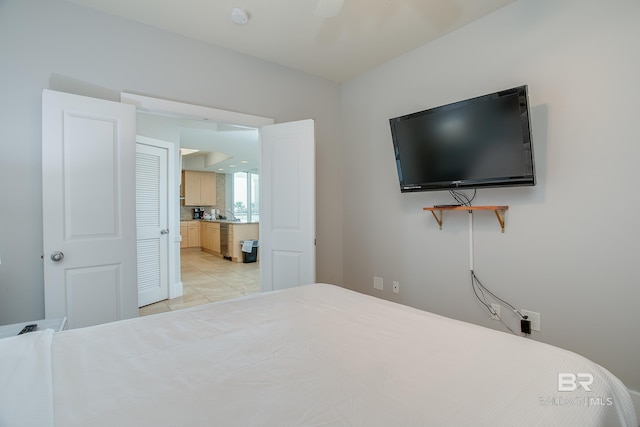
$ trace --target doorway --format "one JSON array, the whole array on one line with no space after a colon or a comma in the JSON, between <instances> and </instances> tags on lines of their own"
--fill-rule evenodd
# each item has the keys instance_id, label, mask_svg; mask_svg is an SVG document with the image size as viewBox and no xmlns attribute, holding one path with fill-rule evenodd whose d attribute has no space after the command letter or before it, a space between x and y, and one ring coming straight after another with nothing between
<instances>
[{"instance_id":1,"label":"doorway","mask_svg":"<svg viewBox=\"0 0 640 427\"><path fill-rule=\"evenodd\" d=\"M172 142L179 148L188 149L184 156L176 155L177 170L173 177L176 183L176 192L180 184L184 184L181 169L216 174L216 195L214 205L199 205L211 216L211 208L223 216L233 217L233 173L245 171L258 172L260 159L258 128L274 122L270 119L124 93L121 96L122 102L137 105L138 133ZM183 248L188 232L173 233L172 243L177 252L173 260L174 273L170 275L170 286L169 299L139 309L141 315L167 311L245 295L260 291L260 264L237 262L243 256L236 253L232 262L223 259L218 255L202 249L204 242L197 241L188 249ZM194 205L176 201L172 206L176 217L171 228L178 231L184 223L179 221L192 220ZM257 225L256 232L243 238L258 239ZM218 136L216 144L212 144L212 135ZM242 150L237 150L238 146L247 146Z\"/></svg>"},{"instance_id":2,"label":"doorway","mask_svg":"<svg viewBox=\"0 0 640 427\"><path fill-rule=\"evenodd\" d=\"M45 313L46 317L67 316L69 328L93 325L138 316L138 294L136 272L135 142L136 130L136 109L173 117L179 115L260 129L260 163L262 167L260 240L262 256L260 267L260 290L265 291L315 283L315 239L314 120L276 124L270 119L123 93L121 103L45 90L43 94L43 246L50 259L45 258ZM172 203L169 212L175 212L174 221L169 220L169 252L176 255L169 262L169 298L183 296L184 287L180 279L179 203ZM79 167L69 167L69 158L59 156L63 152L69 154ZM73 171L67 179L60 179L59 174ZM173 174L175 182L180 179L179 169ZM86 213L86 205L93 207L91 216ZM169 200L177 198L176 192L170 192ZM78 240L96 247L78 245Z\"/></svg>"},{"instance_id":3,"label":"doorway","mask_svg":"<svg viewBox=\"0 0 640 427\"><path fill-rule=\"evenodd\" d=\"M174 201L179 207L180 231L180 278L183 294L170 299L160 298L140 309L140 315L159 313L254 294L260 291L259 262L244 263L244 256L240 248L240 240L259 240L259 136L258 129L183 118L152 115L145 112L137 112L138 133L153 134L164 133L164 138L176 138L180 153L178 169L182 171L181 180L174 187L180 187L180 201Z\"/></svg>"}]
</instances>

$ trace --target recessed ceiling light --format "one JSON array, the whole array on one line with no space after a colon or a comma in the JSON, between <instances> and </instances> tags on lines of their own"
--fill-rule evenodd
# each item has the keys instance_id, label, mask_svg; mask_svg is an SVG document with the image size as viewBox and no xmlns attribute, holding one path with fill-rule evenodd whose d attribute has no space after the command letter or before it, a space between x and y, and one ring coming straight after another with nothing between
<instances>
[{"instance_id":1,"label":"recessed ceiling light","mask_svg":"<svg viewBox=\"0 0 640 427\"><path fill-rule=\"evenodd\" d=\"M229 165L230 168L232 168L236 167L236 165Z\"/></svg>"},{"instance_id":2,"label":"recessed ceiling light","mask_svg":"<svg viewBox=\"0 0 640 427\"><path fill-rule=\"evenodd\" d=\"M219 168L218 171L224 171L224 168Z\"/></svg>"},{"instance_id":3,"label":"recessed ceiling light","mask_svg":"<svg viewBox=\"0 0 640 427\"><path fill-rule=\"evenodd\" d=\"M241 163L245 164L250 163L248 161L244 160L242 160Z\"/></svg>"},{"instance_id":4,"label":"recessed ceiling light","mask_svg":"<svg viewBox=\"0 0 640 427\"><path fill-rule=\"evenodd\" d=\"M249 19L247 12L240 8L233 8L231 11L230 16L230 20L234 23L238 24L239 25L243 25L247 23Z\"/></svg>"}]
</instances>

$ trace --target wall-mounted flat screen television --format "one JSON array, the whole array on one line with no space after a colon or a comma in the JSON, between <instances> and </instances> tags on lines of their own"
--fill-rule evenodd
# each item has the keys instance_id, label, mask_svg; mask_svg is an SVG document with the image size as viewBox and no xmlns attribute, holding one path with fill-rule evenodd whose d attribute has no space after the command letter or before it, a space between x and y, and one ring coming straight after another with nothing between
<instances>
[{"instance_id":1,"label":"wall-mounted flat screen television","mask_svg":"<svg viewBox=\"0 0 640 427\"><path fill-rule=\"evenodd\" d=\"M390 119L390 124L401 191L406 192L490 187L529 186L535 185L534 157L532 148L527 89L526 85Z\"/></svg>"}]
</instances>

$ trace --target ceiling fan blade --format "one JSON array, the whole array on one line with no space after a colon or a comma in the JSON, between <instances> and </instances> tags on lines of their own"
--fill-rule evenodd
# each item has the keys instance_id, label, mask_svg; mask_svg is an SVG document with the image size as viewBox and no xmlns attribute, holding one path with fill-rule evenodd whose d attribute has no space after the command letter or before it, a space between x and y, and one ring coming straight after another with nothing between
<instances>
[{"instance_id":1,"label":"ceiling fan blade","mask_svg":"<svg viewBox=\"0 0 640 427\"><path fill-rule=\"evenodd\" d=\"M335 16L339 13L342 7L344 0L319 0L316 8L315 15L322 18L327 18Z\"/></svg>"}]
</instances>

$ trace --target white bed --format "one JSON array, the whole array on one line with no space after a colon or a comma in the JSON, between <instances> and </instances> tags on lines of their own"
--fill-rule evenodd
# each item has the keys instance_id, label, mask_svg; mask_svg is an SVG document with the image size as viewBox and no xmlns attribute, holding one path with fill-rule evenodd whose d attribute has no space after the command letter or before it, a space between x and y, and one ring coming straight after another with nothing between
<instances>
[{"instance_id":1,"label":"white bed","mask_svg":"<svg viewBox=\"0 0 640 427\"><path fill-rule=\"evenodd\" d=\"M541 343L403 306L329 285L318 284L197 307L180 311L57 333L46 331L0 340L0 361L4 374L0 373L0 426L256 426L638 426L632 404L625 386L604 368L576 354ZM558 392L558 373L588 373L594 376L590 391ZM27 393L32 401L22 400Z\"/></svg>"}]
</instances>

